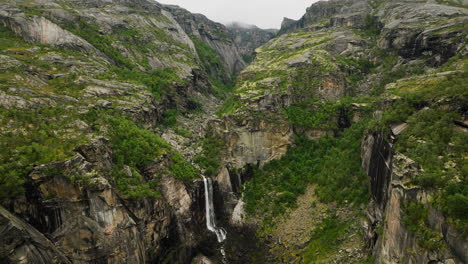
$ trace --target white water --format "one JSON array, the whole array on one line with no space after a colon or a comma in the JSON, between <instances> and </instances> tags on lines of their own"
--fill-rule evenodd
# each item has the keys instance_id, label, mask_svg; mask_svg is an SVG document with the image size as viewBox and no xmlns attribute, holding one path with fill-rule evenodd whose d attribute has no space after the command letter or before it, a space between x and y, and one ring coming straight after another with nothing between
<instances>
[{"instance_id":1,"label":"white water","mask_svg":"<svg viewBox=\"0 0 468 264\"><path fill-rule=\"evenodd\" d=\"M218 228L216 225L215 219L215 215L213 201L213 191L212 180L203 176L204 185L205 193L205 203L206 217L206 221L207 229L212 232L216 234L219 243L223 242L226 238L226 231L222 228Z\"/></svg>"}]
</instances>

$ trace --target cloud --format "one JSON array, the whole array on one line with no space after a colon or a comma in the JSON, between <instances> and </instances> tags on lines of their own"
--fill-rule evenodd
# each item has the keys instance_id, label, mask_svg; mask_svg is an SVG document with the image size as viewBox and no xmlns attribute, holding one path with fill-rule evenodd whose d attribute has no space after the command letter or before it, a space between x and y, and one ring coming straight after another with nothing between
<instances>
[{"instance_id":1,"label":"cloud","mask_svg":"<svg viewBox=\"0 0 468 264\"><path fill-rule=\"evenodd\" d=\"M238 22L255 25L261 28L279 28L284 17L288 17L294 19L299 19L305 12L307 7L318 0L159 0L160 3L178 5L194 13L200 13L212 20L226 24L232 22Z\"/></svg>"}]
</instances>

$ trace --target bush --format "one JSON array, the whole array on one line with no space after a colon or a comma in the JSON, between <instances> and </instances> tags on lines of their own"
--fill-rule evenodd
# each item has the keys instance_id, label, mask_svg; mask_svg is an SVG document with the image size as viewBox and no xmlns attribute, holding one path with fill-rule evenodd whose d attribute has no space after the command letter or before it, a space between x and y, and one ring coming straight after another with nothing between
<instances>
[{"instance_id":1,"label":"bush","mask_svg":"<svg viewBox=\"0 0 468 264\"><path fill-rule=\"evenodd\" d=\"M337 250L341 243L339 239L346 235L346 231L350 224L340 221L339 218L335 215L327 218L322 221L319 226L317 226L311 235L311 242L307 246L305 250L304 259L304 263L318 263L321 258L325 257L329 254Z\"/></svg>"},{"instance_id":2,"label":"bush","mask_svg":"<svg viewBox=\"0 0 468 264\"><path fill-rule=\"evenodd\" d=\"M169 145L162 139L160 137L149 131L138 127L133 122L122 117L112 117L108 120L111 127L111 138L110 138L113 148L113 156L114 162L118 165L126 165L138 168L145 166L159 158L162 154L167 153L169 149Z\"/></svg>"},{"instance_id":3,"label":"bush","mask_svg":"<svg viewBox=\"0 0 468 264\"><path fill-rule=\"evenodd\" d=\"M133 168L131 169L132 177L129 177L124 171L122 166L115 166L112 174L119 192L124 198L128 199L137 200L141 200L145 198L150 198L157 199L161 198L161 194L157 189L158 181L154 180L147 182L137 169Z\"/></svg>"},{"instance_id":4,"label":"bush","mask_svg":"<svg viewBox=\"0 0 468 264\"><path fill-rule=\"evenodd\" d=\"M155 198L160 197L155 188L159 183L154 179L146 180L140 173L141 169L160 158L163 154L167 154L170 159L169 168L168 172L178 179L186 183L190 183L190 181L198 177L198 171L192 166L177 152L170 147L170 145L157 135L145 129L141 129L133 122L122 117L109 117L109 123L111 126L111 141L113 148L113 158L114 162L117 166L117 170L113 174L117 184L119 191L129 198L139 199L147 196ZM126 165L132 168L133 177L130 177L121 169Z\"/></svg>"},{"instance_id":5,"label":"bush","mask_svg":"<svg viewBox=\"0 0 468 264\"><path fill-rule=\"evenodd\" d=\"M178 76L175 69L171 68L157 69L147 72L142 71L135 69L128 69L124 68L112 67L111 69L113 73L115 73L120 80L127 81L132 81L135 83L143 85L149 88L152 94L156 99L160 99L162 95L166 94L169 90L170 87L174 86L174 83L178 83L182 84L182 80ZM108 74L100 76L100 78L107 79L112 79L113 77Z\"/></svg>"},{"instance_id":6,"label":"bush","mask_svg":"<svg viewBox=\"0 0 468 264\"><path fill-rule=\"evenodd\" d=\"M297 126L311 129L315 129L332 130L337 128L337 120L339 105L328 101L323 102L316 100L312 100L308 102L303 102L289 107L285 109L285 113L288 117L288 121L293 125Z\"/></svg>"},{"instance_id":7,"label":"bush","mask_svg":"<svg viewBox=\"0 0 468 264\"><path fill-rule=\"evenodd\" d=\"M217 137L213 136L209 136L202 140L202 146L203 150L201 154L196 156L194 160L199 166L205 170L205 175L209 177L214 176L221 164L221 154L223 145L223 141Z\"/></svg>"},{"instance_id":8,"label":"bush","mask_svg":"<svg viewBox=\"0 0 468 264\"><path fill-rule=\"evenodd\" d=\"M175 128L177 124L177 117L179 114L179 112L177 110L173 109L166 111L163 115L162 125L166 127Z\"/></svg>"},{"instance_id":9,"label":"bush","mask_svg":"<svg viewBox=\"0 0 468 264\"><path fill-rule=\"evenodd\" d=\"M418 239L418 244L422 247L431 251L440 251L444 246L443 238L437 234L431 231L428 221L428 209L424 205L417 202L407 202L403 204L403 223L409 231L416 235Z\"/></svg>"},{"instance_id":10,"label":"bush","mask_svg":"<svg viewBox=\"0 0 468 264\"><path fill-rule=\"evenodd\" d=\"M173 152L171 155L172 162L170 166L171 173L172 173L174 177L182 181L187 184L190 184L192 180L197 178L199 175L198 171L182 157L179 153Z\"/></svg>"},{"instance_id":11,"label":"bush","mask_svg":"<svg viewBox=\"0 0 468 264\"><path fill-rule=\"evenodd\" d=\"M69 125L71 121L76 120L72 113L65 113L63 107L59 106L55 108L44 108L23 110L5 109L0 108L0 126L7 127L9 132L3 133L0 138L0 200L11 198L21 194L24 190L23 185L27 176L32 170L34 165L44 164L54 161L60 161L72 156L75 147L85 142L85 138L82 134L66 135L60 132Z\"/></svg>"},{"instance_id":12,"label":"bush","mask_svg":"<svg viewBox=\"0 0 468 264\"><path fill-rule=\"evenodd\" d=\"M447 214L456 218L466 221L468 220L468 184L464 183L451 183L446 186L444 190L443 209Z\"/></svg>"}]
</instances>

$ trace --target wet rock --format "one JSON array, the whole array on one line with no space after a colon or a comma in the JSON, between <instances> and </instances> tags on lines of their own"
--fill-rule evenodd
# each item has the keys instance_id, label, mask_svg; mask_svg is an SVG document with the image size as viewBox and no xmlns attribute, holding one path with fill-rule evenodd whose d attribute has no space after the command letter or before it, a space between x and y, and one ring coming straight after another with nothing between
<instances>
[{"instance_id":1,"label":"wet rock","mask_svg":"<svg viewBox=\"0 0 468 264\"><path fill-rule=\"evenodd\" d=\"M215 50L218 54L223 62L224 66L228 73L232 74L238 72L244 68L245 64L233 39L227 28L223 25L209 20L204 16L200 14L193 14L184 9L177 6L169 5L164 6L187 33L196 37ZM219 75L220 73L214 73ZM228 78L226 75L224 78Z\"/></svg>"},{"instance_id":2,"label":"wet rock","mask_svg":"<svg viewBox=\"0 0 468 264\"><path fill-rule=\"evenodd\" d=\"M9 263L28 263L47 264L49 263L64 264L72 263L54 244L41 233L33 227L8 211L4 207L0 206L0 243L2 246L0 250L0 259Z\"/></svg>"},{"instance_id":3,"label":"wet rock","mask_svg":"<svg viewBox=\"0 0 468 264\"><path fill-rule=\"evenodd\" d=\"M5 8L2 8L0 14L0 22L9 28L18 35L22 36L26 41L37 42L45 44L49 44L62 47L66 47L86 51L96 51L94 47L86 41L67 31L43 17L38 17L26 18L23 13L18 13L13 10Z\"/></svg>"},{"instance_id":4,"label":"wet rock","mask_svg":"<svg viewBox=\"0 0 468 264\"><path fill-rule=\"evenodd\" d=\"M227 25L228 30L233 36L235 42L239 49L240 54L244 57L248 57L252 58L255 54L255 49L261 46L266 43L270 40L276 36L277 30L273 29L261 29L253 25L247 25L240 23L233 22L233 23Z\"/></svg>"}]
</instances>

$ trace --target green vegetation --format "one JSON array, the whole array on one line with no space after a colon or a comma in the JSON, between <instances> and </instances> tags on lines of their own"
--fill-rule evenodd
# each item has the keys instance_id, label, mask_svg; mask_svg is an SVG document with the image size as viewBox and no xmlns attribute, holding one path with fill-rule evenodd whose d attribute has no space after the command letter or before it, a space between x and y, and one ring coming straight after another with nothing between
<instances>
[{"instance_id":1,"label":"green vegetation","mask_svg":"<svg viewBox=\"0 0 468 264\"><path fill-rule=\"evenodd\" d=\"M317 141L313 141L305 138L297 137L295 146L290 148L285 156L278 160L271 161L261 169L255 169L253 179L247 183L244 195L246 202L246 211L250 214L264 217L265 223L270 222L274 216L284 213L286 208L294 206L298 195L303 194L308 184L317 184L316 194L324 202L330 202L334 201L341 203L348 201L355 204L366 203L368 196L367 177L362 171L360 164L360 145L366 124L363 122L355 124L337 137L326 136Z\"/></svg>"},{"instance_id":2,"label":"green vegetation","mask_svg":"<svg viewBox=\"0 0 468 264\"><path fill-rule=\"evenodd\" d=\"M388 51L378 50L375 55L379 58L383 59L377 63L374 68L369 71L372 73L380 73L381 75L377 84L372 88L371 95L374 96L378 96L382 94L385 90L385 86L407 76L418 75L424 73L424 66L420 64L404 64L400 65L398 64L399 60L398 55L394 54L388 54Z\"/></svg>"},{"instance_id":3,"label":"green vegetation","mask_svg":"<svg viewBox=\"0 0 468 264\"><path fill-rule=\"evenodd\" d=\"M458 7L466 8L468 7L463 0L437 0L437 3L440 4L453 6Z\"/></svg>"},{"instance_id":4,"label":"green vegetation","mask_svg":"<svg viewBox=\"0 0 468 264\"><path fill-rule=\"evenodd\" d=\"M206 70L209 71L215 69L219 67L223 67L221 60L216 52L209 46L199 39L194 37L192 40L195 45L196 50Z\"/></svg>"},{"instance_id":5,"label":"green vegetation","mask_svg":"<svg viewBox=\"0 0 468 264\"><path fill-rule=\"evenodd\" d=\"M222 149L223 145L223 141L217 137L213 136L207 136L202 142L203 152L195 157L194 162L198 164L202 168L205 170L205 175L209 177L214 176L221 164L220 163Z\"/></svg>"},{"instance_id":6,"label":"green vegetation","mask_svg":"<svg viewBox=\"0 0 468 264\"><path fill-rule=\"evenodd\" d=\"M147 130L138 127L133 122L121 117L110 117L109 124L111 128L111 137L110 139L113 146L113 152L114 162L118 165L128 165L128 166L140 168L145 166L161 157L169 149L169 145L162 139L153 133Z\"/></svg>"},{"instance_id":7,"label":"green vegetation","mask_svg":"<svg viewBox=\"0 0 468 264\"><path fill-rule=\"evenodd\" d=\"M244 61L245 62L248 64L252 63L254 58L252 56L248 55L242 55L242 58Z\"/></svg>"},{"instance_id":8,"label":"green vegetation","mask_svg":"<svg viewBox=\"0 0 468 264\"><path fill-rule=\"evenodd\" d=\"M380 34L381 30L381 27L378 17L367 14L365 18L365 23L363 31L366 37L376 37Z\"/></svg>"},{"instance_id":9,"label":"green vegetation","mask_svg":"<svg viewBox=\"0 0 468 264\"><path fill-rule=\"evenodd\" d=\"M468 91L466 88L466 84L468 81L468 76L467 67L461 72L455 72L436 75L431 75L416 77L409 79L405 79L397 82L395 86L396 86L393 92L397 95L407 98L409 97L416 98L422 101L433 102L442 98L450 99L452 102L460 104L468 104Z\"/></svg>"},{"instance_id":10,"label":"green vegetation","mask_svg":"<svg viewBox=\"0 0 468 264\"><path fill-rule=\"evenodd\" d=\"M315 99L306 102L302 102L289 107L285 109L285 113L288 117L288 121L293 125L298 126L305 128L312 129L333 130L337 128L337 122L336 118L338 114L339 109L342 107L339 103L335 103L330 101L322 101Z\"/></svg>"},{"instance_id":11,"label":"green vegetation","mask_svg":"<svg viewBox=\"0 0 468 264\"><path fill-rule=\"evenodd\" d=\"M114 79L114 74L119 79L125 81L130 81L147 86L157 100L162 97L160 96L168 93L170 87L176 82L180 83L183 81L176 75L176 70L172 68L154 69L142 71L138 66L137 62L149 69L150 67L146 59L142 61L135 62L128 58L123 56L122 53L114 44L118 38L127 43L132 43L132 49L136 49L144 54L149 49L158 50L154 47L148 46L150 42L141 38L141 34L135 29L131 28L116 28L112 34L101 34L98 26L90 23L79 17L77 23L63 25L66 29L88 41L92 45L105 54L115 63L115 67L110 67L111 71L99 76L103 79ZM162 41L177 45L183 45L174 40L162 30L155 28L153 33L157 34ZM187 47L181 46L182 49Z\"/></svg>"},{"instance_id":12,"label":"green vegetation","mask_svg":"<svg viewBox=\"0 0 468 264\"><path fill-rule=\"evenodd\" d=\"M114 61L117 66L122 66L132 70L134 66L130 59L124 57L120 51L112 45L114 40L111 35L105 34L99 34L100 30L98 26L93 24L88 23L78 16L76 23L70 24L66 24L62 25L66 29L75 34L81 37L87 41L96 48L105 54Z\"/></svg>"},{"instance_id":13,"label":"green vegetation","mask_svg":"<svg viewBox=\"0 0 468 264\"><path fill-rule=\"evenodd\" d=\"M232 95L228 97L221 106L216 113L219 116L221 116L234 113L234 112L242 106L242 103L238 97L234 95Z\"/></svg>"},{"instance_id":14,"label":"green vegetation","mask_svg":"<svg viewBox=\"0 0 468 264\"><path fill-rule=\"evenodd\" d=\"M235 75L228 77L227 72L222 61L220 57L215 50L201 40L196 37L192 37L192 40L195 46L197 53L199 56L201 64L203 68L209 76L210 81L212 85L212 89L211 93L216 96L220 98L225 98L227 94L233 90L236 82L237 76Z\"/></svg>"},{"instance_id":15,"label":"green vegetation","mask_svg":"<svg viewBox=\"0 0 468 264\"><path fill-rule=\"evenodd\" d=\"M170 166L170 171L174 177L182 181L187 184L191 184L191 182L195 179L199 177L199 174L197 170L190 164L177 152L173 151L171 155L172 162Z\"/></svg>"},{"instance_id":16,"label":"green vegetation","mask_svg":"<svg viewBox=\"0 0 468 264\"><path fill-rule=\"evenodd\" d=\"M192 180L198 177L198 172L178 153L171 149L170 145L154 133L136 126L133 122L121 117L113 117L108 121L111 128L111 141L113 148L113 155L114 163L121 169L125 164L137 172L153 162L161 158L163 154L168 154L171 160L169 172L176 178L188 183ZM148 182L144 182L142 177L132 177L119 173L116 176L117 187L123 186L120 190L130 198L138 198L138 196L143 196L149 194L148 186L156 186L155 178ZM151 196L157 196L157 193Z\"/></svg>"},{"instance_id":17,"label":"green vegetation","mask_svg":"<svg viewBox=\"0 0 468 264\"><path fill-rule=\"evenodd\" d=\"M175 128L177 124L177 117L179 114L179 112L178 111L174 109L169 109L171 110L167 110L163 115L163 119L162 122L163 126L173 128Z\"/></svg>"},{"instance_id":18,"label":"green vegetation","mask_svg":"<svg viewBox=\"0 0 468 264\"><path fill-rule=\"evenodd\" d=\"M418 244L422 247L432 251L440 251L444 246L443 238L439 236L435 233L431 231L429 226L428 219L428 209L423 205L419 203L415 202L409 202L402 205L404 213L403 218L403 223L408 229L408 230L416 235L418 239Z\"/></svg>"},{"instance_id":19,"label":"green vegetation","mask_svg":"<svg viewBox=\"0 0 468 264\"><path fill-rule=\"evenodd\" d=\"M457 184L452 182L447 185L444 190L443 197L445 197L442 202L442 208L447 214L452 216L456 218L464 220L465 221L458 224L465 224L464 236L468 235L468 230L467 232L466 228L468 217L468 186L465 181L465 184ZM463 175L467 175L466 171ZM466 170L466 166L464 169Z\"/></svg>"},{"instance_id":20,"label":"green vegetation","mask_svg":"<svg viewBox=\"0 0 468 264\"><path fill-rule=\"evenodd\" d=\"M15 35L12 31L8 29L2 24L0 24L0 51L3 51L7 49L21 47L25 46L29 46L23 39Z\"/></svg>"},{"instance_id":21,"label":"green vegetation","mask_svg":"<svg viewBox=\"0 0 468 264\"><path fill-rule=\"evenodd\" d=\"M388 131L390 125L407 122L409 127L398 137L395 148L415 161L422 166L424 172L412 179L412 184L418 185L434 193L433 205L442 210L459 229L463 233L468 234L468 211L463 208L468 208L468 164L466 160L468 153L468 135L460 129L456 128L454 121L463 120L462 106L467 105L468 93L463 85L468 81L466 72L457 71L459 65L464 65L464 60L455 59L440 69L451 72L437 73L400 80L391 86L391 92L402 97L386 109L381 120L371 122L369 127L373 130L383 129ZM440 101L441 97L445 100L443 105L433 105L436 101Z\"/></svg>"},{"instance_id":22,"label":"green vegetation","mask_svg":"<svg viewBox=\"0 0 468 264\"><path fill-rule=\"evenodd\" d=\"M236 75L232 75L230 79L226 81L226 80L223 81L211 78L210 83L211 81L212 87L211 93L215 96L222 99L226 99L229 95L234 89L236 83L237 77Z\"/></svg>"},{"instance_id":23,"label":"green vegetation","mask_svg":"<svg viewBox=\"0 0 468 264\"><path fill-rule=\"evenodd\" d=\"M85 142L86 138L80 134L69 134L65 131L75 119L68 111L61 107L54 108L45 108L22 110L0 109L0 123L3 128L10 128L0 136L0 200L11 198L20 194L24 191L22 186L27 176L32 170L34 164L42 164L65 159L71 157L74 148L79 145Z\"/></svg>"},{"instance_id":24,"label":"green vegetation","mask_svg":"<svg viewBox=\"0 0 468 264\"><path fill-rule=\"evenodd\" d=\"M304 263L317 263L322 260L326 259L328 255L337 251L341 243L340 239L347 235L347 228L349 227L349 223L344 222L340 220L336 215L327 218L322 221L314 230L311 235L311 242L307 246L305 250L304 259Z\"/></svg>"},{"instance_id":25,"label":"green vegetation","mask_svg":"<svg viewBox=\"0 0 468 264\"><path fill-rule=\"evenodd\" d=\"M111 67L109 72L98 75L98 79L107 79L111 80L116 78L120 80L142 85L146 86L151 92L155 99L161 99L162 95L166 95L170 92L170 88L174 86L174 83L183 84L183 82L178 76L175 69L171 68L156 69L149 71L142 71L135 69L130 69L118 67Z\"/></svg>"},{"instance_id":26,"label":"green vegetation","mask_svg":"<svg viewBox=\"0 0 468 264\"><path fill-rule=\"evenodd\" d=\"M201 40L195 37L192 37L192 40L195 46L197 53L198 54L203 67L213 80L223 80L225 79L223 75L225 71L224 70L224 66L219 56L211 47L206 44Z\"/></svg>"}]
</instances>

